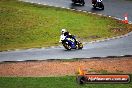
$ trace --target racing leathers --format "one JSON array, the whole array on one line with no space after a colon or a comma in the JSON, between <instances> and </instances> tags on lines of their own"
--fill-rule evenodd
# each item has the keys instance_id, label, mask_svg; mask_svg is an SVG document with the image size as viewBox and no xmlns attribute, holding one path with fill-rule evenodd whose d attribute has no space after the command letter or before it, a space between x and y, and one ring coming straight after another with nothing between
<instances>
[{"instance_id":1,"label":"racing leathers","mask_svg":"<svg viewBox=\"0 0 132 88\"><path fill-rule=\"evenodd\" d=\"M61 43L63 39L64 40L67 35L68 37L74 39L76 44L77 44L77 42L75 36L72 35L68 32L66 32L62 34L61 34L59 43L60 41Z\"/></svg>"}]
</instances>

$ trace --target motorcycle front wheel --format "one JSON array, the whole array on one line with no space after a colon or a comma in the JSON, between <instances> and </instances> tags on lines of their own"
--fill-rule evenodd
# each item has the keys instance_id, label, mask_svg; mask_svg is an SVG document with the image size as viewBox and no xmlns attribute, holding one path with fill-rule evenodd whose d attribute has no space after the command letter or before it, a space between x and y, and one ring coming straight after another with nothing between
<instances>
[{"instance_id":1,"label":"motorcycle front wheel","mask_svg":"<svg viewBox=\"0 0 132 88\"><path fill-rule=\"evenodd\" d=\"M63 43L64 48L68 50L71 50L71 46L66 43Z\"/></svg>"},{"instance_id":2,"label":"motorcycle front wheel","mask_svg":"<svg viewBox=\"0 0 132 88\"><path fill-rule=\"evenodd\" d=\"M84 6L85 2L86 1L82 0L82 6Z\"/></svg>"},{"instance_id":3,"label":"motorcycle front wheel","mask_svg":"<svg viewBox=\"0 0 132 88\"><path fill-rule=\"evenodd\" d=\"M95 4L94 3L93 5L92 5L95 10L96 8Z\"/></svg>"}]
</instances>

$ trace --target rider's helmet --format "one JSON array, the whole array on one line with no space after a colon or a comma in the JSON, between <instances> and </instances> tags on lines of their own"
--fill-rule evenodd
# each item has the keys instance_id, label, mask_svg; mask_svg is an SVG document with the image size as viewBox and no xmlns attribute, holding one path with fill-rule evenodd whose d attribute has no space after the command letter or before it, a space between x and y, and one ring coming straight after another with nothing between
<instances>
[{"instance_id":1,"label":"rider's helmet","mask_svg":"<svg viewBox=\"0 0 132 88\"><path fill-rule=\"evenodd\" d=\"M66 29L62 29L61 32L63 34L68 31Z\"/></svg>"}]
</instances>

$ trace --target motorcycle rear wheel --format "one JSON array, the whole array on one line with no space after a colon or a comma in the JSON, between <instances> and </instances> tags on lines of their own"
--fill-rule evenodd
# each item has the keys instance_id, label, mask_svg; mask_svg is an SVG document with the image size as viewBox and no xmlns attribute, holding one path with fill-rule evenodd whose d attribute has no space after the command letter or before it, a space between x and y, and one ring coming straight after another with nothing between
<instances>
[{"instance_id":1,"label":"motorcycle rear wheel","mask_svg":"<svg viewBox=\"0 0 132 88\"><path fill-rule=\"evenodd\" d=\"M82 49L83 48L83 44L81 42L77 42L78 46L78 49Z\"/></svg>"},{"instance_id":2,"label":"motorcycle rear wheel","mask_svg":"<svg viewBox=\"0 0 132 88\"><path fill-rule=\"evenodd\" d=\"M102 3L102 8L100 9L104 10L104 5Z\"/></svg>"}]
</instances>

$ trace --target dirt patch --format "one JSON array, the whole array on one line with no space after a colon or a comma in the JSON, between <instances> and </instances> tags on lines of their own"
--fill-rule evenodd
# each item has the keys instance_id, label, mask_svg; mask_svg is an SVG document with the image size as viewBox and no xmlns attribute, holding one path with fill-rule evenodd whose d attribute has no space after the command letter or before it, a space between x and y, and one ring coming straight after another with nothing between
<instances>
[{"instance_id":1,"label":"dirt patch","mask_svg":"<svg viewBox=\"0 0 132 88\"><path fill-rule=\"evenodd\" d=\"M71 75L75 75L78 73L78 69L80 66L84 69L87 70L88 73L97 73L101 72L116 73L132 73L132 57L121 57L119 58L108 58L96 59L98 58L89 59L75 60L69 61L59 60L39 61L35 61L21 62L1 63L0 66L0 76L24 76L28 77L37 76L41 77L42 76L58 76Z\"/></svg>"},{"instance_id":2,"label":"dirt patch","mask_svg":"<svg viewBox=\"0 0 132 88\"><path fill-rule=\"evenodd\" d=\"M101 38L101 37L96 35L92 35L92 36L87 37L93 39Z\"/></svg>"}]
</instances>

